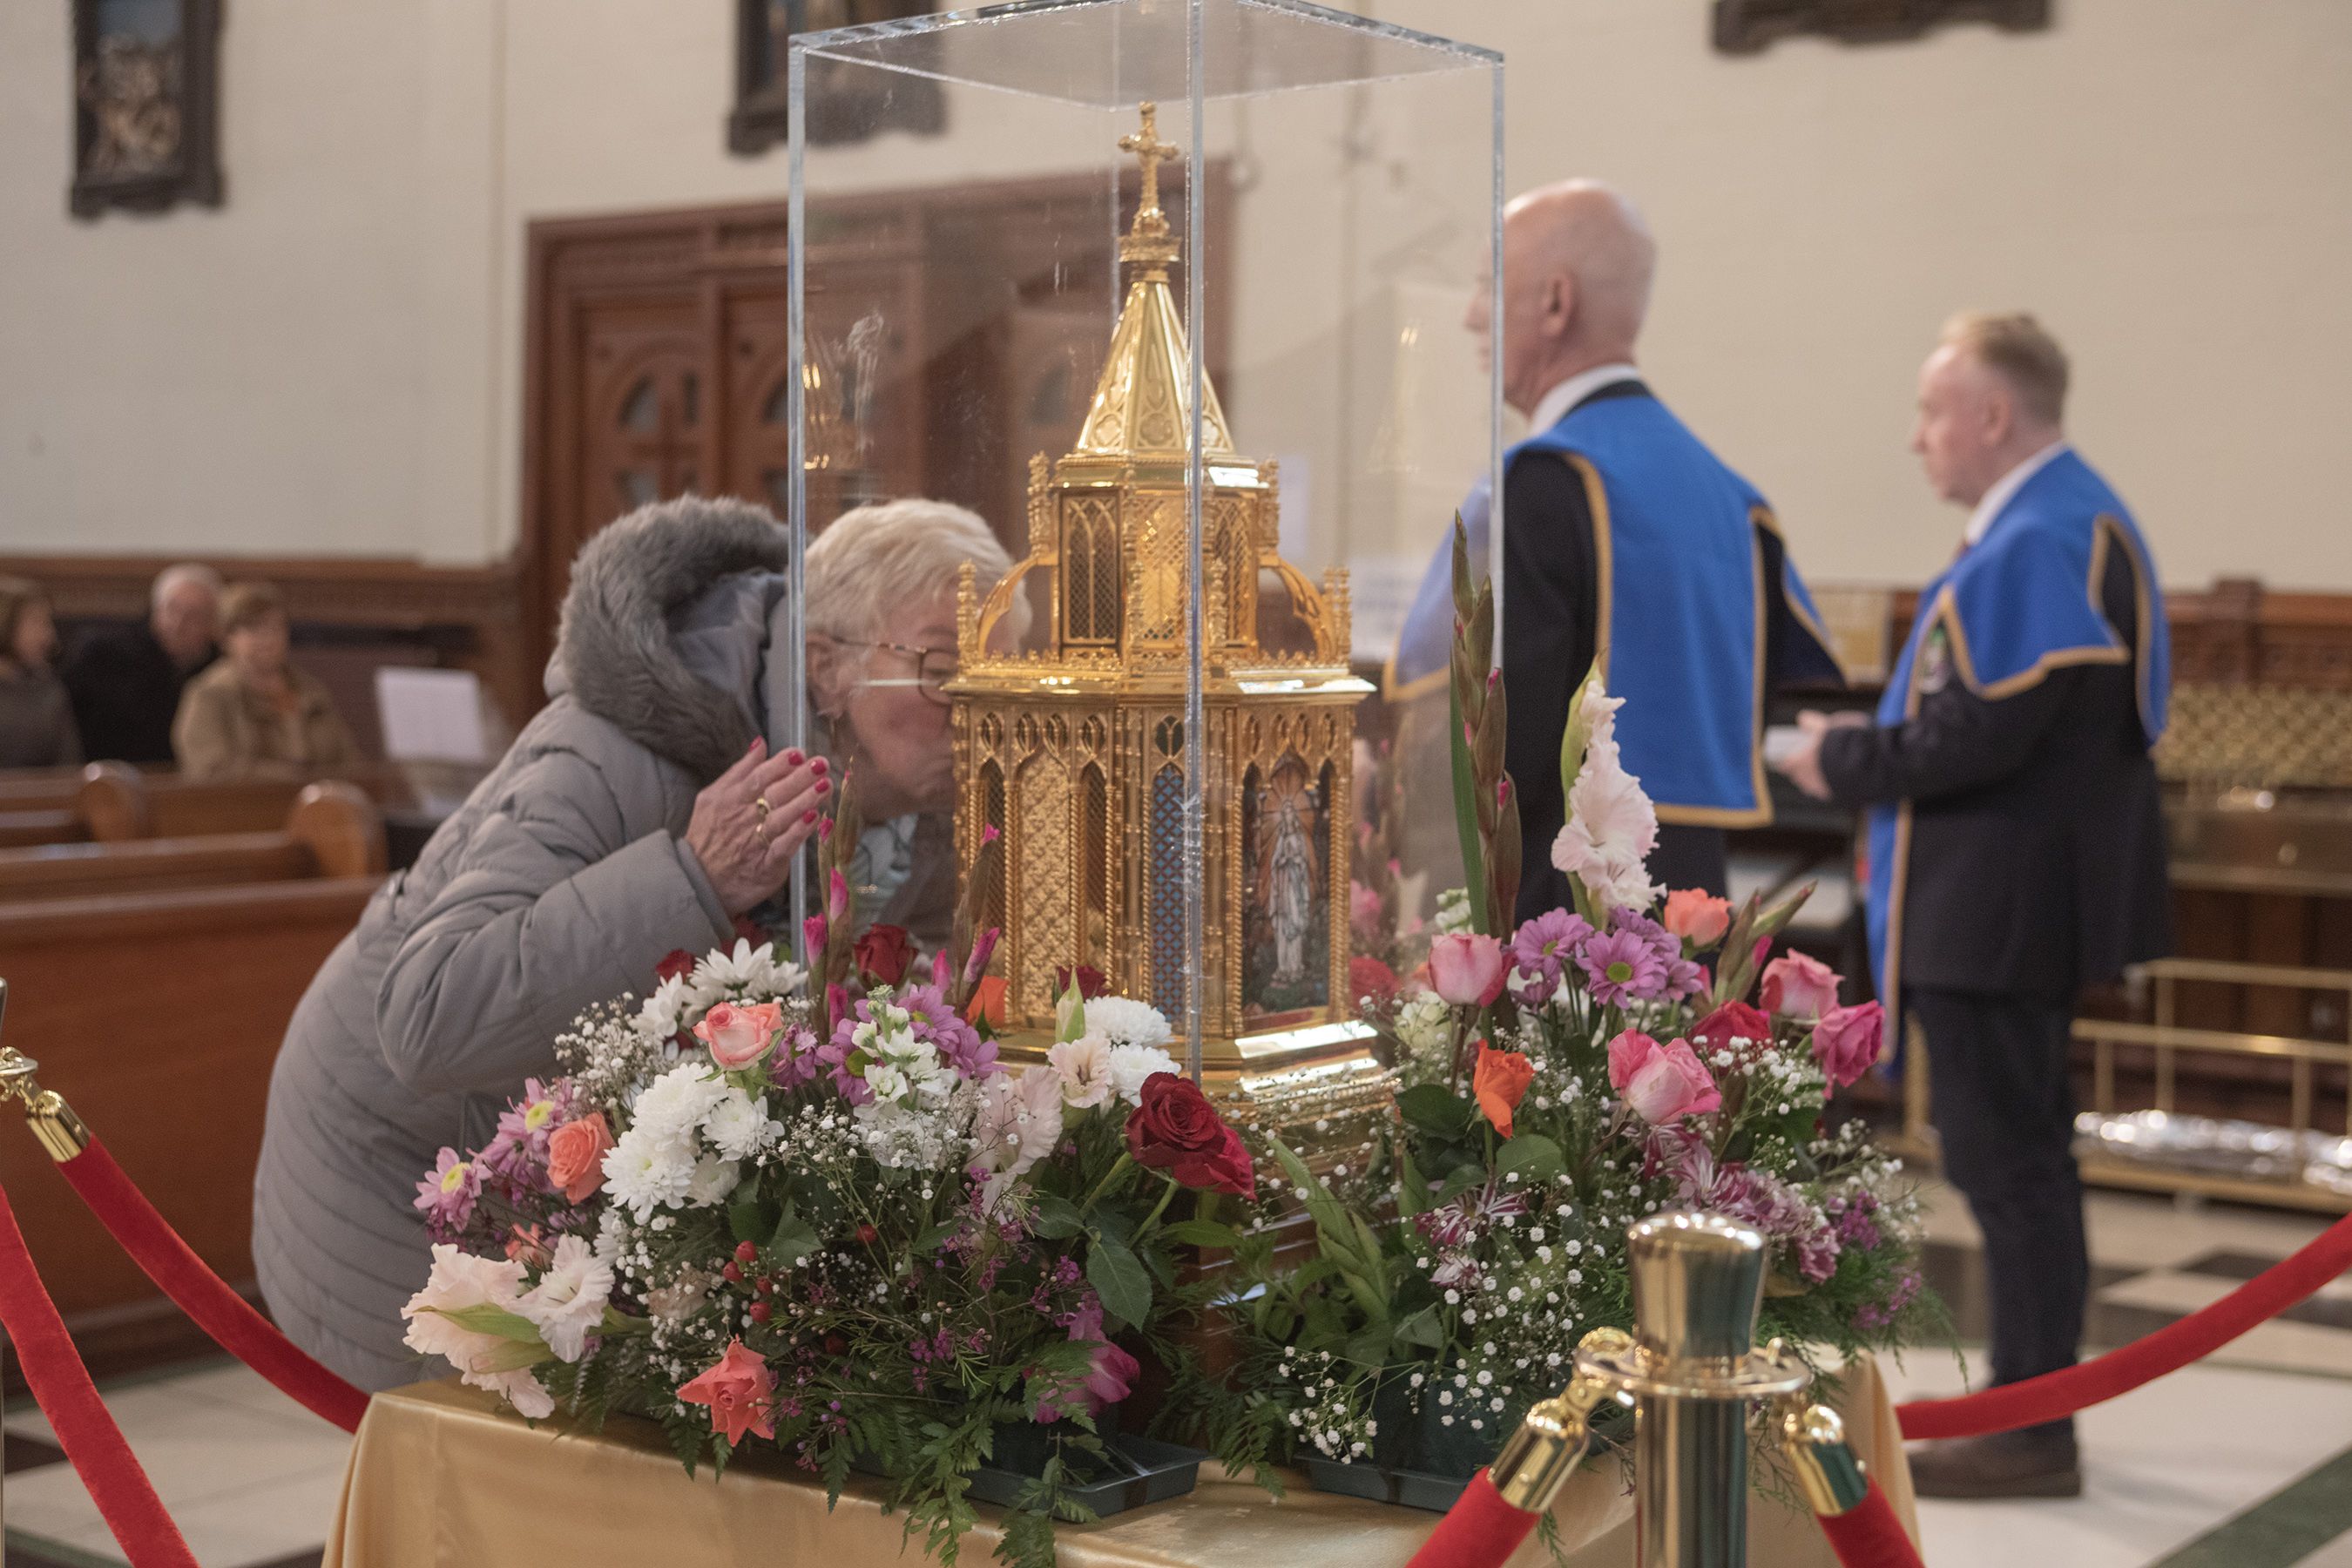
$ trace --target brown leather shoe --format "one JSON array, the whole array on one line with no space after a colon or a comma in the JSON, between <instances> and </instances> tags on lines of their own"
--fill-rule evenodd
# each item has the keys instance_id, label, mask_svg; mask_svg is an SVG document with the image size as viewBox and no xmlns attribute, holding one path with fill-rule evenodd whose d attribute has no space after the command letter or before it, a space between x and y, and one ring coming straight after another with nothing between
<instances>
[{"instance_id":1,"label":"brown leather shoe","mask_svg":"<svg viewBox=\"0 0 2352 1568\"><path fill-rule=\"evenodd\" d=\"M1919 1497L1952 1500L2078 1497L2083 1486L2076 1445L2071 1435L2028 1432L2012 1432L1934 1442L1911 1451L1910 1465L1914 1489Z\"/></svg>"}]
</instances>

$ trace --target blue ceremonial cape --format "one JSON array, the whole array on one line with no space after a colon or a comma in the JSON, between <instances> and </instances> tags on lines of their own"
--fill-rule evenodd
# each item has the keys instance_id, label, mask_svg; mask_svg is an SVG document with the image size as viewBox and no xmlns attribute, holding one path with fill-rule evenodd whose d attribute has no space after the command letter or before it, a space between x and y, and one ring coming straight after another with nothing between
<instances>
[{"instance_id":1,"label":"blue ceremonial cape","mask_svg":"<svg viewBox=\"0 0 2352 1568\"><path fill-rule=\"evenodd\" d=\"M1875 718L1882 726L1898 725L1916 712L1925 695L1954 677L1979 697L1996 700L2037 685L2051 669L2076 664L2137 661L2137 689L2143 729L2152 747L2164 731L2168 684L2168 629L2164 601L2144 542L2122 500L2071 447L2055 456L2028 479L1991 521L1980 540L1922 590L1909 636L1891 672ZM1869 812L1867 927L1879 995L1895 1016L1899 994L1903 885L1909 849L1910 803L1876 804ZM2102 610L2102 585L2110 550L2126 551L2138 584L2137 650L2126 647Z\"/></svg>"},{"instance_id":2,"label":"blue ceremonial cape","mask_svg":"<svg viewBox=\"0 0 2352 1568\"><path fill-rule=\"evenodd\" d=\"M1771 817L1761 752L1763 697L1769 679L1843 682L1806 588L1783 551L1780 583L1763 584L1764 544L1759 530L1778 530L1762 495L1713 454L1662 402L1647 395L1590 400L1507 454L1506 466L1528 451L1559 455L1580 474L1591 506L1599 576L1597 647L1608 692L1625 700L1615 725L1624 763L1654 802L1660 821L1728 826L1767 822ZM1785 668L1766 670L1767 592L1782 594L1791 615ZM1572 684L1582 670L1561 673Z\"/></svg>"}]
</instances>

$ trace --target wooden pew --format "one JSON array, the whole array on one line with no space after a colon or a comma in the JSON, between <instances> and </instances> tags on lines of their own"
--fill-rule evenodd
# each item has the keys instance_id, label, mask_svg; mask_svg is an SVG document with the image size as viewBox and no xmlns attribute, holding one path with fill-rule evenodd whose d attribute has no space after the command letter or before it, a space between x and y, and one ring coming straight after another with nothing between
<instances>
[{"instance_id":1,"label":"wooden pew","mask_svg":"<svg viewBox=\"0 0 2352 1568\"><path fill-rule=\"evenodd\" d=\"M89 764L76 797L76 810L90 838L101 842L267 831L279 826L306 784L300 780L260 780L196 783L172 775L147 775L120 763L103 762Z\"/></svg>"},{"instance_id":2,"label":"wooden pew","mask_svg":"<svg viewBox=\"0 0 2352 1568\"><path fill-rule=\"evenodd\" d=\"M77 797L84 781L84 770L77 768L0 770L0 847L74 841L89 837L77 810Z\"/></svg>"},{"instance_id":3,"label":"wooden pew","mask_svg":"<svg viewBox=\"0 0 2352 1568\"><path fill-rule=\"evenodd\" d=\"M252 1186L272 1064L293 1009L320 963L352 928L380 878L350 876L55 900L0 908L0 975L9 982L5 1040L40 1061L42 1084L60 1091L189 1244L233 1285L249 1283ZM182 1335L186 1326L65 1184L17 1115L0 1124L0 1174L51 1293L88 1350L122 1351Z\"/></svg>"},{"instance_id":4,"label":"wooden pew","mask_svg":"<svg viewBox=\"0 0 2352 1568\"><path fill-rule=\"evenodd\" d=\"M377 876L384 871L386 853L383 816L365 794L347 784L329 782L302 786L278 827L262 832L219 832L199 836L126 839L0 849L0 904L304 879Z\"/></svg>"}]
</instances>

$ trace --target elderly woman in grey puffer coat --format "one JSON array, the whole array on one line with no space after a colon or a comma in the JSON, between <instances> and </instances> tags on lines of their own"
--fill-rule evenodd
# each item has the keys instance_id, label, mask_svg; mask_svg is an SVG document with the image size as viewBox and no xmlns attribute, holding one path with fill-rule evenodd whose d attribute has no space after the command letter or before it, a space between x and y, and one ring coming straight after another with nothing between
<instances>
[{"instance_id":1,"label":"elderly woman in grey puffer coat","mask_svg":"<svg viewBox=\"0 0 2352 1568\"><path fill-rule=\"evenodd\" d=\"M480 1147L526 1077L555 1074L554 1037L586 1006L647 984L665 955L731 943L735 920L778 893L829 792L835 766L823 755L770 754L765 736L782 734L800 663L785 634L787 534L770 513L739 502L688 499L643 509L599 533L578 557L546 686L551 700L410 870L390 878L314 980L295 1015L274 1070L255 1199L254 1254L265 1300L291 1339L362 1387L386 1388L428 1372L402 1343L401 1306L425 1281L430 1248L414 1197L439 1147ZM838 734L853 731L852 701L919 703L937 694L866 669L859 649L891 649L921 637L900 623L910 606L932 619L953 602L953 573L968 558L992 581L1010 564L982 521L958 508L906 501L875 531L900 581L866 596L875 624L825 627L816 608L854 597L818 584L817 547L810 552L810 649L834 675L814 696ZM887 774L939 766L912 752L875 767L864 748L845 746L887 798ZM863 569L854 513L826 540L834 568Z\"/></svg>"}]
</instances>

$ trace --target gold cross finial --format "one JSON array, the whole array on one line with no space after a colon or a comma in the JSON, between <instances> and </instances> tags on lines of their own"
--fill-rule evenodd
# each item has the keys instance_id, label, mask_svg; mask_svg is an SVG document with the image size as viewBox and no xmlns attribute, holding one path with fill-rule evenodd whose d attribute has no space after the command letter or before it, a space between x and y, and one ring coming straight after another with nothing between
<instances>
[{"instance_id":1,"label":"gold cross finial","mask_svg":"<svg viewBox=\"0 0 2352 1568\"><path fill-rule=\"evenodd\" d=\"M1160 164L1181 154L1160 138L1160 105L1147 101L1143 106L1143 130L1139 135L1123 136L1118 139L1119 152L1135 153L1136 161L1143 165L1143 205L1134 216L1137 233L1146 231L1146 217L1160 218ZM1165 220L1150 226L1164 233Z\"/></svg>"}]
</instances>

